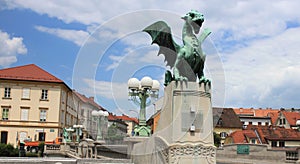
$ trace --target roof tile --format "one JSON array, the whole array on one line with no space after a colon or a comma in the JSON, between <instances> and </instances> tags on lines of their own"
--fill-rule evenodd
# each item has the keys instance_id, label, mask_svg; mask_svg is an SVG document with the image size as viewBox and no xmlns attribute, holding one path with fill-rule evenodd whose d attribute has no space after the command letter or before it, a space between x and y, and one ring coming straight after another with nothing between
<instances>
[{"instance_id":1,"label":"roof tile","mask_svg":"<svg viewBox=\"0 0 300 164\"><path fill-rule=\"evenodd\" d=\"M9 68L0 70L0 79L15 80L25 80L34 81L51 82L62 83L64 82L46 71L42 69L34 64L31 64L27 65Z\"/></svg>"}]
</instances>

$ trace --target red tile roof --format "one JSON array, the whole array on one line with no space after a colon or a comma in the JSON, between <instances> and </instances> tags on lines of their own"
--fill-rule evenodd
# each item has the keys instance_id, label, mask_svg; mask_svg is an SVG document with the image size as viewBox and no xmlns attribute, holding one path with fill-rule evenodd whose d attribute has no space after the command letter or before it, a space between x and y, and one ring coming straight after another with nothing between
<instances>
[{"instance_id":1,"label":"red tile roof","mask_svg":"<svg viewBox=\"0 0 300 164\"><path fill-rule=\"evenodd\" d=\"M278 109L274 109L266 108L268 109L263 109L259 108L261 109L247 108L235 108L234 111L237 115L244 116L262 117L271 117L270 115L271 113L275 113L275 114L279 112L279 110Z\"/></svg>"},{"instance_id":2,"label":"red tile roof","mask_svg":"<svg viewBox=\"0 0 300 164\"><path fill-rule=\"evenodd\" d=\"M101 110L106 111L106 109L105 109L101 106L95 102L93 97L90 97L88 98L84 95L75 91L73 91L76 96L82 101L86 103L88 103L92 105Z\"/></svg>"},{"instance_id":3,"label":"red tile roof","mask_svg":"<svg viewBox=\"0 0 300 164\"><path fill-rule=\"evenodd\" d=\"M86 96L77 92L73 90L74 94L82 101L86 103L88 103L96 107L101 110L106 111L106 109L105 109L94 101L94 98L92 97L87 98Z\"/></svg>"},{"instance_id":4,"label":"red tile roof","mask_svg":"<svg viewBox=\"0 0 300 164\"><path fill-rule=\"evenodd\" d=\"M247 141L245 137L244 132L246 130L240 130L236 131L230 134L228 137L231 137L233 141L233 143L247 143Z\"/></svg>"},{"instance_id":5,"label":"red tile roof","mask_svg":"<svg viewBox=\"0 0 300 164\"><path fill-rule=\"evenodd\" d=\"M283 114L290 125L291 126L296 126L297 119L298 120L300 120L300 113L298 112L283 111L282 110L282 114Z\"/></svg>"},{"instance_id":6,"label":"red tile roof","mask_svg":"<svg viewBox=\"0 0 300 164\"><path fill-rule=\"evenodd\" d=\"M31 65L27 65L9 68L0 70L0 79L15 80L25 80L32 81L51 82L62 83L64 82L46 71L37 66L33 64L29 64Z\"/></svg>"},{"instance_id":7,"label":"red tile roof","mask_svg":"<svg viewBox=\"0 0 300 164\"><path fill-rule=\"evenodd\" d=\"M272 125L276 125L276 122L278 118L279 114L280 111L276 111L278 112L274 112L267 114L270 116L268 117L272 117L271 118Z\"/></svg>"},{"instance_id":8,"label":"red tile roof","mask_svg":"<svg viewBox=\"0 0 300 164\"><path fill-rule=\"evenodd\" d=\"M133 118L123 114L124 115L120 116L113 115L111 112L108 117L108 120L117 120L128 121L132 121L138 124L138 119L137 118Z\"/></svg>"},{"instance_id":9,"label":"red tile roof","mask_svg":"<svg viewBox=\"0 0 300 164\"><path fill-rule=\"evenodd\" d=\"M296 130L292 129L285 129L284 127L272 126L253 126L253 125L246 128L249 130L255 130L258 132L259 136L262 141L262 143L267 143L267 140L276 140L293 141L300 141L300 132Z\"/></svg>"},{"instance_id":10,"label":"red tile roof","mask_svg":"<svg viewBox=\"0 0 300 164\"><path fill-rule=\"evenodd\" d=\"M124 121L132 121L136 123L137 125L138 123L138 119L136 118L130 117L126 115L123 114L122 116L115 116L118 118Z\"/></svg>"},{"instance_id":11,"label":"red tile roof","mask_svg":"<svg viewBox=\"0 0 300 164\"><path fill-rule=\"evenodd\" d=\"M236 114L239 115L245 115L254 116L254 109L250 108L252 109L244 108L235 108L233 109Z\"/></svg>"},{"instance_id":12,"label":"red tile roof","mask_svg":"<svg viewBox=\"0 0 300 164\"><path fill-rule=\"evenodd\" d=\"M109 113L108 117L108 121L109 119L110 121L112 120L116 120L119 119L115 116L117 115L113 115L112 113Z\"/></svg>"},{"instance_id":13,"label":"red tile roof","mask_svg":"<svg viewBox=\"0 0 300 164\"><path fill-rule=\"evenodd\" d=\"M118 118L119 117L111 113L109 113L108 117L108 121L113 121L118 122L127 126L128 124L125 123L122 119Z\"/></svg>"}]
</instances>

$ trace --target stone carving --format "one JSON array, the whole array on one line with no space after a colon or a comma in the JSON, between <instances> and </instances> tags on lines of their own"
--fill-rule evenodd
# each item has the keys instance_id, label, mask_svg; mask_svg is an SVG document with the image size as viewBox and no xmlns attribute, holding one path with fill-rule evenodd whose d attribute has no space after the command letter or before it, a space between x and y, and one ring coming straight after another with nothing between
<instances>
[{"instance_id":1,"label":"stone carving","mask_svg":"<svg viewBox=\"0 0 300 164\"><path fill-rule=\"evenodd\" d=\"M209 92L197 91L174 91L173 94L174 96L178 96L182 95L187 96L193 96L204 97L211 98L211 94Z\"/></svg>"},{"instance_id":2,"label":"stone carving","mask_svg":"<svg viewBox=\"0 0 300 164\"><path fill-rule=\"evenodd\" d=\"M165 162L163 163L168 163L169 161L168 146L160 137L155 137L155 150L158 154L162 162L163 161Z\"/></svg>"},{"instance_id":3,"label":"stone carving","mask_svg":"<svg viewBox=\"0 0 300 164\"><path fill-rule=\"evenodd\" d=\"M216 153L216 148L212 146L206 146L199 144L197 145L181 145L171 146L169 149L170 164L171 163L177 163L178 160L182 157L190 157L188 158L197 157L206 158L209 164L210 163L215 163Z\"/></svg>"}]
</instances>

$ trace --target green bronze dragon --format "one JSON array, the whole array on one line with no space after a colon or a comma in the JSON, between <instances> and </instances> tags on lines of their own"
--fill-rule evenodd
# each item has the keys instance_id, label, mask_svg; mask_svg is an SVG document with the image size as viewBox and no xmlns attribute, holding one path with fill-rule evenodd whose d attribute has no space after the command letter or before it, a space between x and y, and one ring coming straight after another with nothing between
<instances>
[{"instance_id":1,"label":"green bronze dragon","mask_svg":"<svg viewBox=\"0 0 300 164\"><path fill-rule=\"evenodd\" d=\"M159 50L158 55L163 54L165 55L165 59L167 66L170 66L173 70L173 74L169 71L166 72L165 77L165 85L168 85L172 80L179 81L196 81L198 76L199 83L210 83L210 81L204 77L204 72L203 72L205 60L205 55L202 50L201 45L202 43L211 32L209 29L204 29L199 37L197 38L196 34L198 34L204 20L203 14L202 14L195 10L191 10L191 11L181 18L186 21L183 27L182 34L183 46L180 46L174 42L172 36L170 27L166 23L162 21L158 21L147 27L143 31L148 33L152 38L152 44L155 43L159 45Z\"/></svg>"}]
</instances>

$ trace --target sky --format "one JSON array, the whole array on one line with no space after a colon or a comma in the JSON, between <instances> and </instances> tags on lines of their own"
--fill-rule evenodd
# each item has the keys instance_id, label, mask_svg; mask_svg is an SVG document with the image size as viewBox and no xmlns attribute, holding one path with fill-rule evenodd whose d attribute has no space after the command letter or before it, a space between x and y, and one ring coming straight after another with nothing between
<instances>
[{"instance_id":1,"label":"sky","mask_svg":"<svg viewBox=\"0 0 300 164\"><path fill-rule=\"evenodd\" d=\"M165 70L170 68L165 65L163 55L157 56L158 46L152 45L150 36L142 31L145 27L159 20L165 21L171 28L174 40L182 46L181 33L184 21L180 18L192 9L197 10L204 14L205 20L202 28L209 28L212 32L202 45L204 51L206 55L205 76L212 80L212 103L214 107L275 108L300 108L300 45L300 18L298 10L300 2L296 0L281 0L267 1L253 0L249 1L241 0L229 0L225 2L221 0L202 0L180 1L166 0L162 2L156 1L121 0L117 1L89 0L82 1L60 0L45 0L41 1L29 0L0 0L0 69L29 64L35 64L61 79L70 87L88 96L94 96L97 102L106 109L115 113L137 116L138 106L128 100L127 80L133 77L140 79L146 75L161 82L160 97L162 97L164 88L163 83ZM153 106L149 105L148 115L153 114Z\"/></svg>"}]
</instances>

